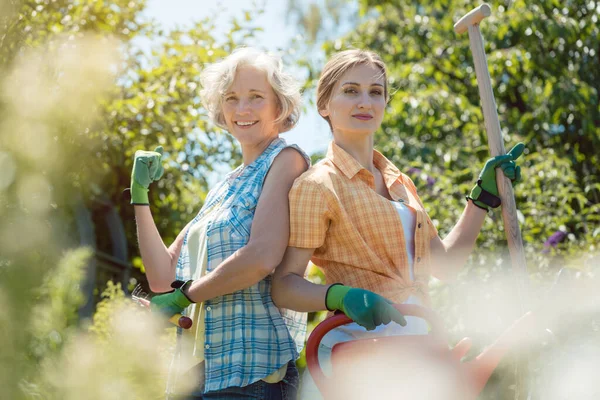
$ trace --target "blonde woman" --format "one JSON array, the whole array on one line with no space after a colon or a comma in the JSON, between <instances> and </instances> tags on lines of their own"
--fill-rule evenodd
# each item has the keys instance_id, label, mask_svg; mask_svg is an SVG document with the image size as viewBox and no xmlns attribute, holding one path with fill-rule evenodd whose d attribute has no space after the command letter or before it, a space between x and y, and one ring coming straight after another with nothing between
<instances>
[{"instance_id":1,"label":"blonde woman","mask_svg":"<svg viewBox=\"0 0 600 400\"><path fill-rule=\"evenodd\" d=\"M520 177L520 170L514 162L524 148L520 143L507 155L494 158L487 162L458 222L447 237L442 240L424 208L413 182L380 153L374 150L374 132L380 128L388 98L386 66L378 55L370 51L349 50L336 54L326 65L318 82L317 105L320 114L329 124L334 137L325 158L296 180L290 192L290 241L282 263L275 273L272 296L278 306L305 312L324 310L343 312L356 323L333 330L323 338L320 354L326 359L335 343L369 337L427 333L427 326L423 320L403 317L389 303L429 304L428 281L431 274L443 280L452 279L464 263L472 249L485 219L487 208L499 206L495 168L500 167L509 178L516 182ZM327 285L313 284L304 278L304 270L309 260L323 269ZM317 399L319 394L307 388L304 398Z\"/></svg>"},{"instance_id":2,"label":"blonde woman","mask_svg":"<svg viewBox=\"0 0 600 400\"><path fill-rule=\"evenodd\" d=\"M202 74L202 99L212 121L229 132L239 142L244 163L230 173L209 192L199 213L184 229L170 247L166 247L159 235L148 206L148 185L160 178L162 149L152 152L137 152L132 175L132 202L135 208L140 250L152 292L169 292L152 298L152 310L168 316L182 312L193 318L194 325L190 331L180 332L168 389L170 394L183 386L191 387L182 399L294 399L298 383L298 374L294 362L303 344L305 328L305 314L279 311L270 297L272 272L282 259L289 237L288 193L294 180L309 167L310 160L300 148L288 145L279 135L293 128L300 114L300 87L282 68L278 58L250 48L237 50L221 61L207 67Z\"/></svg>"}]
</instances>

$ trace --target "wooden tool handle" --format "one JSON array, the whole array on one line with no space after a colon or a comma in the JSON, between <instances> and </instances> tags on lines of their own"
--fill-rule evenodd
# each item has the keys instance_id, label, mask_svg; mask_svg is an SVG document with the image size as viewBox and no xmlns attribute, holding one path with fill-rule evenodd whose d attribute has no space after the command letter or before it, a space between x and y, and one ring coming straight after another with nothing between
<instances>
[{"instance_id":1,"label":"wooden tool handle","mask_svg":"<svg viewBox=\"0 0 600 400\"><path fill-rule=\"evenodd\" d=\"M480 21L491 14L490 5L484 4L464 15L455 26L455 32L461 32L468 31L478 85L487 136L491 156L506 155L495 100L492 88L482 36L478 25ZM517 211L511 181L506 178L501 170L497 168L496 173L499 194L502 204L502 216L516 282L523 312L528 303L526 286L527 278L523 244L517 216Z\"/></svg>"},{"instance_id":2,"label":"wooden tool handle","mask_svg":"<svg viewBox=\"0 0 600 400\"><path fill-rule=\"evenodd\" d=\"M456 33L461 34L467 31L468 27L479 24L480 21L487 17L491 15L491 9L488 4L484 3L471 11L464 16L454 25L454 29Z\"/></svg>"}]
</instances>

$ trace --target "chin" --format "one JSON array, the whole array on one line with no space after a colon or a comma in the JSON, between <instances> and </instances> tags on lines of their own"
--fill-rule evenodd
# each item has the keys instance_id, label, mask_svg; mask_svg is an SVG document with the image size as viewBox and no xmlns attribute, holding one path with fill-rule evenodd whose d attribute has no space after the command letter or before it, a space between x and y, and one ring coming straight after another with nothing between
<instances>
[{"instance_id":1,"label":"chin","mask_svg":"<svg viewBox=\"0 0 600 400\"><path fill-rule=\"evenodd\" d=\"M254 131L240 132L236 132L231 135L241 144L252 144L257 142L261 140L264 136L260 132L256 131L252 130Z\"/></svg>"},{"instance_id":2,"label":"chin","mask_svg":"<svg viewBox=\"0 0 600 400\"><path fill-rule=\"evenodd\" d=\"M362 126L356 127L358 126L354 126L349 129L349 131L356 135L364 135L366 136L374 133L376 129L374 126Z\"/></svg>"}]
</instances>

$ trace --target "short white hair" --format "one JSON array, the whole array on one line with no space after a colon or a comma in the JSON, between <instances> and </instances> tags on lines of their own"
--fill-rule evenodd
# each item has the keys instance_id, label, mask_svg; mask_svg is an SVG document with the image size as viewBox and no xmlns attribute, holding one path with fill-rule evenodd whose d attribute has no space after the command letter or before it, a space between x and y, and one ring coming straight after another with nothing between
<instances>
[{"instance_id":1,"label":"short white hair","mask_svg":"<svg viewBox=\"0 0 600 400\"><path fill-rule=\"evenodd\" d=\"M274 123L281 125L280 133L288 131L295 126L300 116L302 100L299 83L289 74L284 72L280 57L249 47L235 49L229 56L206 67L202 72L200 77L202 88L200 93L203 105L206 109L211 120L219 127L227 129L222 108L223 97L233 83L237 69L242 66L252 66L266 73L267 79L277 97L280 114Z\"/></svg>"}]
</instances>

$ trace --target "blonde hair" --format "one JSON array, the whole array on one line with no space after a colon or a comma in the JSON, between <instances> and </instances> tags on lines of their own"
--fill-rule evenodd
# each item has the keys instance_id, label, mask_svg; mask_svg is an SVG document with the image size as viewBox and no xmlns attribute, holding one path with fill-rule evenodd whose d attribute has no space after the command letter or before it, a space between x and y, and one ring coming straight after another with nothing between
<instances>
[{"instance_id":1,"label":"blonde hair","mask_svg":"<svg viewBox=\"0 0 600 400\"><path fill-rule=\"evenodd\" d=\"M265 72L268 80L276 96L280 113L275 122L281 126L280 133L285 132L293 128L297 123L301 113L302 99L298 82L290 75L283 71L281 59L275 55L269 54L254 48L247 47L236 49L228 56L222 60L206 67L201 74L200 78L202 86L200 94L203 105L207 110L210 118L219 127L227 129L222 108L223 97L233 83L237 69L242 66L251 66Z\"/></svg>"},{"instance_id":2,"label":"blonde hair","mask_svg":"<svg viewBox=\"0 0 600 400\"><path fill-rule=\"evenodd\" d=\"M318 111L326 109L332 96L335 85L346 71L358 65L371 65L380 69L384 82L384 94L386 102L389 100L386 65L379 55L371 51L356 49L352 49L336 53L326 64L321 74L317 87L317 107ZM328 122L331 129L333 129L329 117L320 115Z\"/></svg>"}]
</instances>

